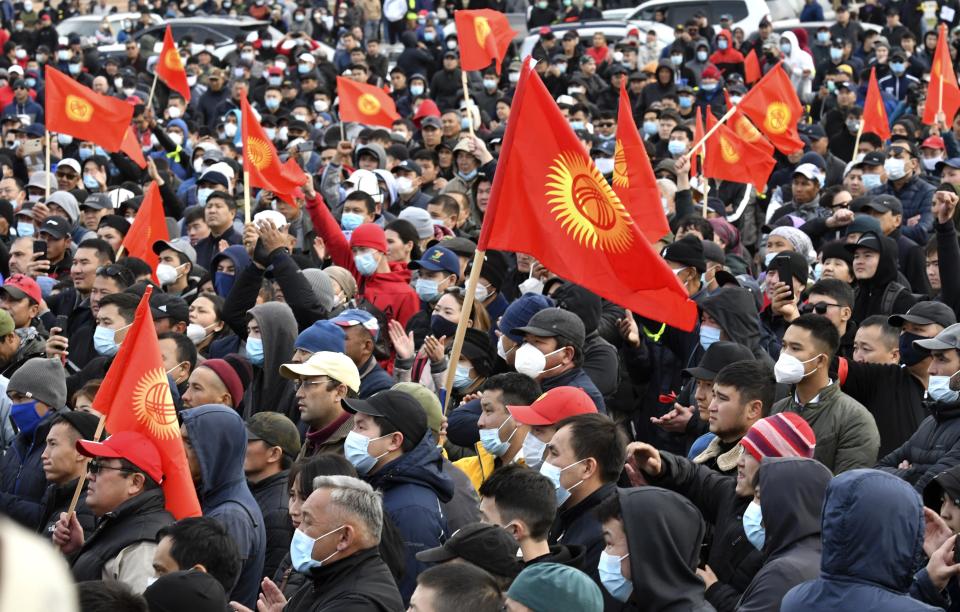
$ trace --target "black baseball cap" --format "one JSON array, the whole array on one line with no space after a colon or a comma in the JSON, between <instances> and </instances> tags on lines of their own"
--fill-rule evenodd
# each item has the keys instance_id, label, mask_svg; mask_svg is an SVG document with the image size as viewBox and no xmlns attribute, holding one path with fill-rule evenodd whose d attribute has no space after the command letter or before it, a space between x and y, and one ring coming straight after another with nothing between
<instances>
[{"instance_id":1,"label":"black baseball cap","mask_svg":"<svg viewBox=\"0 0 960 612\"><path fill-rule=\"evenodd\" d=\"M402 391L388 390L376 394L365 400L357 399L343 399L343 406L346 411L352 414L361 413L367 415L386 419L403 434L405 439L417 444L428 431L427 416L419 402L409 394Z\"/></svg>"},{"instance_id":2,"label":"black baseball cap","mask_svg":"<svg viewBox=\"0 0 960 612\"><path fill-rule=\"evenodd\" d=\"M179 297L160 292L154 292L150 298L150 306L154 320L167 319L171 319L175 322L189 322L189 307L186 301Z\"/></svg>"},{"instance_id":3,"label":"black baseball cap","mask_svg":"<svg viewBox=\"0 0 960 612\"><path fill-rule=\"evenodd\" d=\"M513 335L521 335L529 334L540 337L560 337L569 341L575 346L582 349L585 341L585 327L580 317L573 313L559 308L547 308L537 312L530 319L525 327L515 328L509 332Z\"/></svg>"},{"instance_id":4,"label":"black baseball cap","mask_svg":"<svg viewBox=\"0 0 960 612\"><path fill-rule=\"evenodd\" d=\"M872 151L865 154L863 158L860 162L856 163L854 167L867 166L874 167L883 166L886 158L886 156L883 152L877 151Z\"/></svg>"},{"instance_id":5,"label":"black baseball cap","mask_svg":"<svg viewBox=\"0 0 960 612\"><path fill-rule=\"evenodd\" d=\"M880 195L876 196L870 196L857 198L857 202L850 208L855 212L861 212L868 208L881 213L891 212L894 214L903 214L903 209L900 200L894 196L890 195Z\"/></svg>"},{"instance_id":6,"label":"black baseball cap","mask_svg":"<svg viewBox=\"0 0 960 612\"><path fill-rule=\"evenodd\" d=\"M859 238L856 243L849 243L845 244L845 248L851 253L855 253L858 248L866 248L877 252L881 252L881 245L879 237L874 232L870 231L862 234Z\"/></svg>"},{"instance_id":7,"label":"black baseball cap","mask_svg":"<svg viewBox=\"0 0 960 612\"><path fill-rule=\"evenodd\" d=\"M908 322L920 325L937 324L945 328L957 323L956 316L952 308L943 303L935 301L923 301L916 304L908 310L906 314L897 314L889 317L888 322L891 326L898 327L902 327L905 322Z\"/></svg>"},{"instance_id":8,"label":"black baseball cap","mask_svg":"<svg viewBox=\"0 0 960 612\"><path fill-rule=\"evenodd\" d=\"M46 233L56 239L61 239L68 235L70 230L70 224L67 219L59 216L51 216L46 218L46 219L40 227L37 233L42 234Z\"/></svg>"},{"instance_id":9,"label":"black baseball cap","mask_svg":"<svg viewBox=\"0 0 960 612\"><path fill-rule=\"evenodd\" d=\"M460 558L496 576L514 578L523 568L516 555L518 545L515 539L500 526L477 522L468 524L455 532L443 545L416 553L416 559L423 562L438 563Z\"/></svg>"},{"instance_id":10,"label":"black baseball cap","mask_svg":"<svg viewBox=\"0 0 960 612\"><path fill-rule=\"evenodd\" d=\"M734 362L755 359L753 353L746 347L736 342L724 341L717 341L710 345L702 357L698 366L684 369L683 373L696 379L712 381L720 370L727 365Z\"/></svg>"},{"instance_id":11,"label":"black baseball cap","mask_svg":"<svg viewBox=\"0 0 960 612\"><path fill-rule=\"evenodd\" d=\"M947 470L938 474L928 483L923 491L923 501L925 506L930 508L937 512L940 510L943 492L947 493L954 501L955 503L960 504L960 466L955 466Z\"/></svg>"}]
</instances>

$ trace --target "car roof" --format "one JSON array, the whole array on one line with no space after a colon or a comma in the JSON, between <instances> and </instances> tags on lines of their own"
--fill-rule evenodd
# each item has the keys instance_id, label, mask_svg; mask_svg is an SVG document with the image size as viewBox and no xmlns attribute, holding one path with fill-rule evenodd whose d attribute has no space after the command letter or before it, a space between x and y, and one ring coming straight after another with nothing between
<instances>
[{"instance_id":1,"label":"car roof","mask_svg":"<svg viewBox=\"0 0 960 612\"><path fill-rule=\"evenodd\" d=\"M91 21L101 21L105 18L111 21L115 21L125 19L136 19L140 17L141 13L139 12L121 12L119 13L112 13L104 15L76 15L64 20L60 23L72 22Z\"/></svg>"}]
</instances>

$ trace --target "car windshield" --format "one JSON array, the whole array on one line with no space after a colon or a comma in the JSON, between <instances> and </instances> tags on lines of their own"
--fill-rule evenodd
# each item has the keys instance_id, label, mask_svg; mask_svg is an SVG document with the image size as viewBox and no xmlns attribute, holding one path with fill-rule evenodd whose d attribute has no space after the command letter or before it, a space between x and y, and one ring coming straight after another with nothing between
<instances>
[{"instance_id":1,"label":"car windshield","mask_svg":"<svg viewBox=\"0 0 960 612\"><path fill-rule=\"evenodd\" d=\"M57 31L60 36L68 36L71 34L76 34L82 37L91 37L95 35L102 21L98 19L81 20L67 20L57 26Z\"/></svg>"}]
</instances>

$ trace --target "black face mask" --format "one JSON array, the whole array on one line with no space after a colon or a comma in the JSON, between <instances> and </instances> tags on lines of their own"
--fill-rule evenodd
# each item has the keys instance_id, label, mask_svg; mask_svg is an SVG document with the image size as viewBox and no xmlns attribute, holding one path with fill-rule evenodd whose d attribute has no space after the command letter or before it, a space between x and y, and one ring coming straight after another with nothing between
<instances>
[{"instance_id":1,"label":"black face mask","mask_svg":"<svg viewBox=\"0 0 960 612\"><path fill-rule=\"evenodd\" d=\"M928 354L914 347L913 342L916 340L922 340L927 338L908 332L902 332L899 338L899 342L900 360L903 365L910 367L915 365L927 357Z\"/></svg>"},{"instance_id":2,"label":"black face mask","mask_svg":"<svg viewBox=\"0 0 960 612\"><path fill-rule=\"evenodd\" d=\"M456 334L457 323L449 321L440 315L435 314L431 316L431 332L434 337L438 339L444 336L451 338Z\"/></svg>"}]
</instances>

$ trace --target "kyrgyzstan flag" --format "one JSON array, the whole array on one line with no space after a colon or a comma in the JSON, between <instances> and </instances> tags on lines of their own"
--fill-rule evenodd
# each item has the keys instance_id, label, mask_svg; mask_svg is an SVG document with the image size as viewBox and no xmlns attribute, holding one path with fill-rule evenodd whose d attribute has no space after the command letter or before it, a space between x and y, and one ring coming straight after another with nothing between
<instances>
[{"instance_id":1,"label":"kyrgyzstan flag","mask_svg":"<svg viewBox=\"0 0 960 612\"><path fill-rule=\"evenodd\" d=\"M762 155L772 158L774 154L775 150L774 146L761 134L747 117L737 108L727 121L727 125L731 126L736 135L746 142L759 149ZM728 93L724 90L727 108L733 108L733 104Z\"/></svg>"},{"instance_id":2,"label":"kyrgyzstan flag","mask_svg":"<svg viewBox=\"0 0 960 612\"><path fill-rule=\"evenodd\" d=\"M291 194L307 181L307 177L294 160L291 165L283 166L272 142L263 129L244 95L241 101L242 118L241 122L244 172L249 173L250 185L268 190L278 194Z\"/></svg>"},{"instance_id":3,"label":"kyrgyzstan flag","mask_svg":"<svg viewBox=\"0 0 960 612\"><path fill-rule=\"evenodd\" d=\"M593 163L528 60L521 71L478 247L482 249L498 249L529 254L553 272L645 317L688 331L694 328L697 318L697 308L666 263L651 247L627 209Z\"/></svg>"},{"instance_id":4,"label":"kyrgyzstan flag","mask_svg":"<svg viewBox=\"0 0 960 612\"><path fill-rule=\"evenodd\" d=\"M751 84L760 79L762 75L755 48L751 50L744 59L744 66L745 76L744 80L747 84Z\"/></svg>"},{"instance_id":5,"label":"kyrgyzstan flag","mask_svg":"<svg viewBox=\"0 0 960 612\"><path fill-rule=\"evenodd\" d=\"M390 128L400 116L397 112L393 99L381 89L373 85L363 84L338 76L336 81L339 100L339 112L341 120L357 122L367 125L378 125Z\"/></svg>"},{"instance_id":6,"label":"kyrgyzstan flag","mask_svg":"<svg viewBox=\"0 0 960 612\"><path fill-rule=\"evenodd\" d=\"M100 94L80 84L49 65L45 69L45 106L46 128L52 132L67 134L79 139L89 141L99 145L109 152L118 152L132 119L134 109L133 105L112 97Z\"/></svg>"},{"instance_id":7,"label":"kyrgyzstan flag","mask_svg":"<svg viewBox=\"0 0 960 612\"><path fill-rule=\"evenodd\" d=\"M190 99L190 88L182 59L174 43L170 25L166 26L163 45L155 67L157 76L171 89L179 93L188 103Z\"/></svg>"},{"instance_id":8,"label":"kyrgyzstan flag","mask_svg":"<svg viewBox=\"0 0 960 612\"><path fill-rule=\"evenodd\" d=\"M948 48L946 24L941 24L934 58L931 68L922 120L924 124L931 125L936 121L938 111L943 110L947 126L951 125L954 117L960 107L960 90ZM942 89L942 101L940 94Z\"/></svg>"},{"instance_id":9,"label":"kyrgyzstan flag","mask_svg":"<svg viewBox=\"0 0 960 612\"><path fill-rule=\"evenodd\" d=\"M512 40L518 34L510 27L506 14L490 9L468 10L461 9L454 12L459 45L461 68L465 70L484 70L495 60L497 73L500 73L501 63Z\"/></svg>"},{"instance_id":10,"label":"kyrgyzstan flag","mask_svg":"<svg viewBox=\"0 0 960 612\"><path fill-rule=\"evenodd\" d=\"M129 126L122 142L120 150L125 154L141 168L146 168L147 163L143 155L141 146L137 139L132 126Z\"/></svg>"},{"instance_id":11,"label":"kyrgyzstan flag","mask_svg":"<svg viewBox=\"0 0 960 612\"><path fill-rule=\"evenodd\" d=\"M613 178L613 190L626 208L639 229L652 244L670 233L670 229L660 201L660 196L652 166L634 120L629 98L623 79L621 83Z\"/></svg>"},{"instance_id":12,"label":"kyrgyzstan flag","mask_svg":"<svg viewBox=\"0 0 960 612\"><path fill-rule=\"evenodd\" d=\"M126 255L139 258L147 262L153 272L154 281L158 282L156 275L156 269L159 259L152 246L155 242L161 240L165 241L169 239L161 195L156 182L152 182L122 245Z\"/></svg>"},{"instance_id":13,"label":"kyrgyzstan flag","mask_svg":"<svg viewBox=\"0 0 960 612\"><path fill-rule=\"evenodd\" d=\"M789 78L783 69L782 64L778 64L757 82L741 100L739 107L771 142L783 153L788 154L802 150L804 145L798 134L797 125L802 116L803 107Z\"/></svg>"},{"instance_id":14,"label":"kyrgyzstan flag","mask_svg":"<svg viewBox=\"0 0 960 612\"><path fill-rule=\"evenodd\" d=\"M884 105L882 97L875 74L876 70L874 66L871 70L866 97L864 103L862 116L864 133L873 133L881 137L882 140L889 140L891 136L887 114Z\"/></svg>"},{"instance_id":15,"label":"kyrgyzstan flag","mask_svg":"<svg viewBox=\"0 0 960 612\"><path fill-rule=\"evenodd\" d=\"M122 432L136 432L150 439L159 451L163 473L162 485L166 508L176 519L202 515L186 457L176 413L149 304L152 288L148 286L136 311L135 317L93 401L93 408L105 416L105 429L113 435Z\"/></svg>"},{"instance_id":16,"label":"kyrgyzstan flag","mask_svg":"<svg viewBox=\"0 0 960 612\"><path fill-rule=\"evenodd\" d=\"M752 183L759 193L765 190L767 181L776 163L771 150L767 151L740 138L735 131L723 123L707 140L704 162L704 173L707 177L741 183ZM711 130L717 122L712 113L707 111L707 131Z\"/></svg>"}]
</instances>

